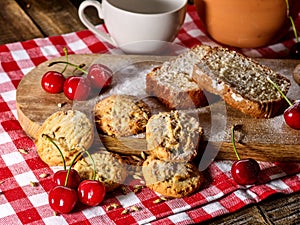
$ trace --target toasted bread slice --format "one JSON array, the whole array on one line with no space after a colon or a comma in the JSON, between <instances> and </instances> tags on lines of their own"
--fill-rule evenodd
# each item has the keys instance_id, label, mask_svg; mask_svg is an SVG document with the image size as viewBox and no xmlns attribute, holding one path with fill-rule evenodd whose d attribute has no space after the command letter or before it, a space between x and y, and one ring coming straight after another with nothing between
<instances>
[{"instance_id":1,"label":"toasted bread slice","mask_svg":"<svg viewBox=\"0 0 300 225\"><path fill-rule=\"evenodd\" d=\"M156 97L166 106L171 109L185 109L196 108L207 105L207 101L205 96L202 90L198 86L191 78L192 73L194 64L200 61L203 57L211 48L211 47L204 45L199 45L180 55L170 60L165 62L159 67L154 68L146 77L146 92L150 95Z\"/></svg>"},{"instance_id":2,"label":"toasted bread slice","mask_svg":"<svg viewBox=\"0 0 300 225\"><path fill-rule=\"evenodd\" d=\"M285 95L288 91L291 84L289 80L281 74L277 73L268 67L260 64L256 61L245 56L235 51L220 47L215 47L209 52L195 65L192 77L199 87L204 89L214 94L220 95L224 100L228 104L246 114L256 118L269 118L275 116L282 108L285 102L281 95L267 79L268 76L278 85Z\"/></svg>"}]
</instances>

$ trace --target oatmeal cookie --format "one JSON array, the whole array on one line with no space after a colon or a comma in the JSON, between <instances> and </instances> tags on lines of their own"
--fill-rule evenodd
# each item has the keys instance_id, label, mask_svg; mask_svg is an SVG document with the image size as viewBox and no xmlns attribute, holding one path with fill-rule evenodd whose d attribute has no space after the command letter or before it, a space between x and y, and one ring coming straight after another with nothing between
<instances>
[{"instance_id":1,"label":"oatmeal cookie","mask_svg":"<svg viewBox=\"0 0 300 225\"><path fill-rule=\"evenodd\" d=\"M151 111L149 106L143 101L134 96L128 95L112 95L96 103L94 111L96 125L99 131L110 136L119 137L125 136L129 136L144 132L148 120L151 115Z\"/></svg>"},{"instance_id":2,"label":"oatmeal cookie","mask_svg":"<svg viewBox=\"0 0 300 225\"><path fill-rule=\"evenodd\" d=\"M127 176L127 172L123 161L121 157L117 154L112 153L107 151L100 151L91 155L95 163L96 171L96 179L104 183L107 192L112 191L117 188L122 184L123 184ZM85 157L79 161L74 165L74 169L78 171L79 174L82 179L92 179L94 170L92 162L89 157Z\"/></svg>"},{"instance_id":3,"label":"oatmeal cookie","mask_svg":"<svg viewBox=\"0 0 300 225\"><path fill-rule=\"evenodd\" d=\"M191 194L198 190L201 185L204 181L203 176L195 165L191 163L187 162L177 162L163 161L150 156L143 164L143 175L146 182L147 187L165 196L173 197L178 198L186 196Z\"/></svg>"},{"instance_id":4,"label":"oatmeal cookie","mask_svg":"<svg viewBox=\"0 0 300 225\"><path fill-rule=\"evenodd\" d=\"M48 135L52 140L59 147L62 152L65 159L67 165L70 165L72 159L76 156L78 152L84 149L88 149L92 144L94 139L94 127L91 122L85 114L79 111L75 110L70 110L66 111L58 111L54 113L46 119L39 130L37 137L35 141L37 151L42 160L46 163L51 166L63 165L61 156L58 150L54 144L47 139L44 135Z\"/></svg>"},{"instance_id":5,"label":"oatmeal cookie","mask_svg":"<svg viewBox=\"0 0 300 225\"><path fill-rule=\"evenodd\" d=\"M200 140L203 133L203 130L199 123L198 118L190 115L184 112L174 111L169 112L162 112L158 114L153 115L149 120L146 127L146 135L147 149L151 154L160 159L167 161L191 161L197 154Z\"/></svg>"}]
</instances>

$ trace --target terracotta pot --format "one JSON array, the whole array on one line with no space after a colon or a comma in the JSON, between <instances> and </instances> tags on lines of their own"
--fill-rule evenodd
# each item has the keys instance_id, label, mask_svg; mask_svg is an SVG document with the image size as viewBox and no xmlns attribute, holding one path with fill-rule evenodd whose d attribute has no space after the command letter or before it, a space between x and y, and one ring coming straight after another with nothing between
<instances>
[{"instance_id":1,"label":"terracotta pot","mask_svg":"<svg viewBox=\"0 0 300 225\"><path fill-rule=\"evenodd\" d=\"M220 43L231 46L245 48L254 48L264 46L278 41L287 31L290 25L290 22L287 17L286 0L194 0L200 18L207 30L207 33L215 40ZM290 8L292 8L293 0L290 0Z\"/></svg>"}]
</instances>

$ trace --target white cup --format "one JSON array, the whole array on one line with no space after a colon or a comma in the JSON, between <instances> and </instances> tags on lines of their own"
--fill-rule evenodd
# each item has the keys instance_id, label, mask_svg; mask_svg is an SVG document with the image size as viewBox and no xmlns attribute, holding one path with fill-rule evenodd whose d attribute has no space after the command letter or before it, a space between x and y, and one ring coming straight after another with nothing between
<instances>
[{"instance_id":1,"label":"white cup","mask_svg":"<svg viewBox=\"0 0 300 225\"><path fill-rule=\"evenodd\" d=\"M80 19L84 25L101 39L116 47L120 48L126 52L135 53L145 53L154 52L162 46L164 42L172 42L175 38L184 21L186 13L187 0L102 0L102 3L94 0L87 0L82 2L79 8L78 13ZM100 31L87 19L84 13L84 8L92 6L97 9L99 18L104 20L108 33Z\"/></svg>"}]
</instances>

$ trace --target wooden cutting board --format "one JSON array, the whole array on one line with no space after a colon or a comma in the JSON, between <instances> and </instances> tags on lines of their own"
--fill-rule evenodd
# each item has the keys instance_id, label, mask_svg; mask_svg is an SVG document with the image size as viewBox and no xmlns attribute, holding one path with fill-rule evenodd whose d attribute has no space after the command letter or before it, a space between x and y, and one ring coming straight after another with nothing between
<instances>
[{"instance_id":1,"label":"wooden cutting board","mask_svg":"<svg viewBox=\"0 0 300 225\"><path fill-rule=\"evenodd\" d=\"M84 111L93 120L92 109L96 101L113 93L122 94L131 94L139 96L149 104L154 113L166 110L157 100L148 96L145 92L145 77L146 73L170 57L149 56L107 55L96 55L69 55L69 61L75 64L80 64L84 63L87 66L95 62L99 62L108 66L114 71L114 78L112 87L97 97L83 102L73 102L69 100L62 94L48 94L41 88L40 81L42 76L47 70L54 70L61 71L65 65L57 64L52 67L48 67L49 62L66 59L64 57L56 58L41 64L28 73L22 80L17 88L16 99L16 103L19 122L27 134L34 139L41 125L49 115L59 110L76 109ZM200 150L202 154L199 160L205 166L215 159L236 159L231 142L231 125L237 125L236 134L236 144L241 158L250 157L258 160L267 161L300 161L300 131L293 130L286 125L283 119L282 115L269 119L255 119L245 115L226 105L221 99L206 92L210 105L204 108L196 109L200 116L200 122L204 129L205 136ZM100 135L95 141L95 146L104 146L109 150L125 154L139 154L143 151L147 152L145 138L141 135L136 137L116 138ZM292 84L288 97L293 100L300 99L300 87L293 81L292 74L293 70L300 61L292 60L258 59L261 63L266 65L286 76L291 80ZM66 74L71 74L74 68L68 67ZM59 104L64 104L60 108Z\"/></svg>"}]
</instances>

